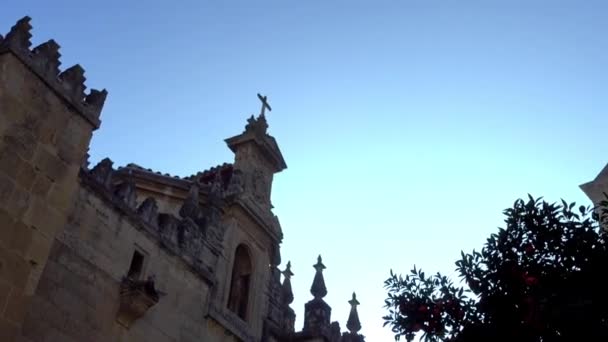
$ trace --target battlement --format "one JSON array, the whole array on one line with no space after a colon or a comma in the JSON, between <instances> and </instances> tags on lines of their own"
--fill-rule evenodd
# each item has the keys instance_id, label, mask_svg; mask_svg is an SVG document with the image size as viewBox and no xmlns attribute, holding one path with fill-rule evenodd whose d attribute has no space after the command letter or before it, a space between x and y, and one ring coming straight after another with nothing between
<instances>
[{"instance_id":1,"label":"battlement","mask_svg":"<svg viewBox=\"0 0 608 342\"><path fill-rule=\"evenodd\" d=\"M134 225L144 231L166 251L170 254L180 257L190 268L194 273L199 275L205 282L212 284L216 281L214 274L215 259L222 253L223 229L220 224L221 202L210 200L206 207L201 208L199 201L199 187L197 183L180 179L184 188L189 188L189 193L179 212L179 217L169 213L160 213L156 200L152 197L148 197L137 205L136 186L128 173L118 171L113 168L113 162L107 157L90 170L81 168L81 179L84 184L126 216ZM222 190L217 187L210 187L207 196L221 198L224 194Z\"/></svg>"},{"instance_id":2,"label":"battlement","mask_svg":"<svg viewBox=\"0 0 608 342\"><path fill-rule=\"evenodd\" d=\"M107 90L91 89L89 93L85 95L85 84L84 69L77 64L61 71L59 67L61 63L59 50L60 46L52 39L31 49L31 32L30 17L26 16L17 22L5 36L0 35L0 54L11 53L15 56L35 74L56 93L97 129L100 125L99 117L107 95Z\"/></svg>"}]
</instances>

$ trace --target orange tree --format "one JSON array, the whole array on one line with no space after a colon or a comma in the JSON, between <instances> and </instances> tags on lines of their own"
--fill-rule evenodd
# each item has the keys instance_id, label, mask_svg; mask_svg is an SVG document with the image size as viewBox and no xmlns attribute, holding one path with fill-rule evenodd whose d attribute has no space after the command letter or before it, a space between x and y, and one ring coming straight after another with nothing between
<instances>
[{"instance_id":1,"label":"orange tree","mask_svg":"<svg viewBox=\"0 0 608 342\"><path fill-rule=\"evenodd\" d=\"M384 304L388 312L384 319L394 332L396 341L403 337L410 342L417 334L422 340L459 342L484 341L552 342L588 340L608 341L608 286L603 280L603 274L608 271L608 247L606 233L600 226L599 221L605 222L607 202L602 202L601 219L589 207L581 206L576 209L574 203L551 204L529 196L528 200L517 199L512 208L504 210L506 227L489 237L480 252L461 253L461 259L456 262L456 269L461 281L457 284L439 273L429 276L415 267L406 277L392 273L384 283L389 295Z\"/></svg>"}]
</instances>

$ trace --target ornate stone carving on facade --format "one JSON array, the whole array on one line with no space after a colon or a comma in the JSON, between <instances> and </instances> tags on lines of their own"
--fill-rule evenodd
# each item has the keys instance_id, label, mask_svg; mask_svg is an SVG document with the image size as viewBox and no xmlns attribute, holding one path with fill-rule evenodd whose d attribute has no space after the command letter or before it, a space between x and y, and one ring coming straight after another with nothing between
<instances>
[{"instance_id":1,"label":"ornate stone carving on facade","mask_svg":"<svg viewBox=\"0 0 608 342\"><path fill-rule=\"evenodd\" d=\"M105 158L99 162L90 172L90 173L97 182L103 185L104 188L109 189L111 188L112 176L113 170L112 165L113 167L113 162L109 158Z\"/></svg>"},{"instance_id":2,"label":"ornate stone carving on facade","mask_svg":"<svg viewBox=\"0 0 608 342\"><path fill-rule=\"evenodd\" d=\"M131 326L134 321L140 318L153 306L159 302L159 294L155 287L154 281L151 277L144 281L138 281L125 277L124 277L120 285L120 304L116 319L117 322L127 328Z\"/></svg>"},{"instance_id":3,"label":"ornate stone carving on facade","mask_svg":"<svg viewBox=\"0 0 608 342\"><path fill-rule=\"evenodd\" d=\"M223 197L224 186L222 177L220 172L218 171L215 176L213 181L211 183L210 190L209 188L208 200L210 204L215 205L220 205L222 197Z\"/></svg>"},{"instance_id":4,"label":"ornate stone carving on facade","mask_svg":"<svg viewBox=\"0 0 608 342\"><path fill-rule=\"evenodd\" d=\"M216 176L211 185L207 198L208 202L206 206L203 210L203 218L200 222L204 227L208 244L212 247L215 254L219 254L223 249L223 242L226 228L222 225L222 219L223 213L222 209L224 192L223 180L219 171Z\"/></svg>"},{"instance_id":5,"label":"ornate stone carving on facade","mask_svg":"<svg viewBox=\"0 0 608 342\"><path fill-rule=\"evenodd\" d=\"M178 244L177 232L177 228L180 222L178 218L170 214L162 213L158 215L158 230L161 244L165 245L171 249L177 248Z\"/></svg>"},{"instance_id":6,"label":"ornate stone carving on facade","mask_svg":"<svg viewBox=\"0 0 608 342\"><path fill-rule=\"evenodd\" d=\"M30 50L32 36L30 32L32 28L30 24L31 18L26 15L14 25L4 39L0 39L0 53L11 52L16 56L36 74L44 80L46 84L68 102L88 121L96 128L100 126L99 116L108 93L105 89L101 91L93 89L85 96L85 84L84 69L78 65L74 65L63 72L59 70L60 62L59 46L55 41L50 40Z\"/></svg>"},{"instance_id":7,"label":"ornate stone carving on facade","mask_svg":"<svg viewBox=\"0 0 608 342\"><path fill-rule=\"evenodd\" d=\"M177 236L178 244L182 252L191 257L193 261L198 262L198 257L200 256L203 246L204 233L202 232L200 228L191 218L185 218L181 220L177 228Z\"/></svg>"},{"instance_id":8,"label":"ornate stone carving on facade","mask_svg":"<svg viewBox=\"0 0 608 342\"><path fill-rule=\"evenodd\" d=\"M116 187L115 194L119 199L123 200L126 205L130 208L134 209L136 204L136 190L135 185L131 179L127 179Z\"/></svg>"},{"instance_id":9,"label":"ornate stone carving on facade","mask_svg":"<svg viewBox=\"0 0 608 342\"><path fill-rule=\"evenodd\" d=\"M234 169L233 171L229 182L227 191L227 195L237 195L243 192L244 188L243 187L243 173L242 171L238 169Z\"/></svg>"},{"instance_id":10,"label":"ornate stone carving on facade","mask_svg":"<svg viewBox=\"0 0 608 342\"><path fill-rule=\"evenodd\" d=\"M248 123L245 127L245 132L250 132L256 134L254 135L263 136L266 134L268 128L268 124L266 120L265 115L260 114L256 119L253 114L247 121Z\"/></svg>"},{"instance_id":11,"label":"ornate stone carving on facade","mask_svg":"<svg viewBox=\"0 0 608 342\"><path fill-rule=\"evenodd\" d=\"M197 222L201 216L201 211L199 201L199 187L197 183L193 182L191 186L187 197L181 207L179 213L182 218L189 218Z\"/></svg>"},{"instance_id":12,"label":"ornate stone carving on facade","mask_svg":"<svg viewBox=\"0 0 608 342\"><path fill-rule=\"evenodd\" d=\"M158 223L158 206L155 199L151 197L148 197L141 203L137 210L138 213L143 220L156 227Z\"/></svg>"},{"instance_id":13,"label":"ornate stone carving on facade","mask_svg":"<svg viewBox=\"0 0 608 342\"><path fill-rule=\"evenodd\" d=\"M251 192L257 202L261 204L268 205L270 201L270 183L267 175L262 171L256 168L251 174Z\"/></svg>"}]
</instances>

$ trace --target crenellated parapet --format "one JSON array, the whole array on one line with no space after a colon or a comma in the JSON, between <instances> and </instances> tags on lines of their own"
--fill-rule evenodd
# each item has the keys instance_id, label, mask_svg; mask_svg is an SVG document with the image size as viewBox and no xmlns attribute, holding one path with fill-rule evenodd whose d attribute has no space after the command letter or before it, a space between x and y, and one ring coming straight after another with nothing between
<instances>
[{"instance_id":1,"label":"crenellated parapet","mask_svg":"<svg viewBox=\"0 0 608 342\"><path fill-rule=\"evenodd\" d=\"M0 36L0 54L12 53L59 96L96 128L101 124L99 119L108 91L92 89L86 94L84 70L81 66L77 64L62 71L58 68L61 64L60 59L59 45L52 39L31 49L31 31L32 27L30 23L31 18L26 16L18 21L4 37Z\"/></svg>"},{"instance_id":2,"label":"crenellated parapet","mask_svg":"<svg viewBox=\"0 0 608 342\"><path fill-rule=\"evenodd\" d=\"M188 195L184 200L179 211L179 216L169 213L159 212L159 207L154 197L146 197L138 206L134 171L138 173L138 169L123 168L119 170L114 170L112 161L106 157L90 170L82 168L81 173L81 179L85 185L106 200L110 202L133 222L135 226L143 230L159 243L158 244L170 254L178 256L205 280L211 284L215 282L214 272L218 257L222 254L224 231L221 221L224 192L218 185L208 184L204 192L210 199L202 206L199 196L202 191L201 186L196 182L165 177L174 182L180 182L180 186L184 187L189 186Z\"/></svg>"}]
</instances>

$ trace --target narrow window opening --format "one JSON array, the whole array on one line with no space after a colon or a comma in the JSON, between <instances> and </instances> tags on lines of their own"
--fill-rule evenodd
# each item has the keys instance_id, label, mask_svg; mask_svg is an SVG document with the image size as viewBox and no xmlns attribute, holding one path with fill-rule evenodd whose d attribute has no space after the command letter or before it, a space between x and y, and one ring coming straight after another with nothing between
<instances>
[{"instance_id":1,"label":"narrow window opening","mask_svg":"<svg viewBox=\"0 0 608 342\"><path fill-rule=\"evenodd\" d=\"M144 260L144 255L138 251L134 251L133 255L127 276L130 278L134 280L138 280L140 279L143 268Z\"/></svg>"},{"instance_id":2,"label":"narrow window opening","mask_svg":"<svg viewBox=\"0 0 608 342\"><path fill-rule=\"evenodd\" d=\"M232 273L232 277L228 302L228 309L234 312L239 317L245 321L247 318L247 314L252 271L252 264L250 256L245 246L239 245L236 250Z\"/></svg>"}]
</instances>

